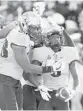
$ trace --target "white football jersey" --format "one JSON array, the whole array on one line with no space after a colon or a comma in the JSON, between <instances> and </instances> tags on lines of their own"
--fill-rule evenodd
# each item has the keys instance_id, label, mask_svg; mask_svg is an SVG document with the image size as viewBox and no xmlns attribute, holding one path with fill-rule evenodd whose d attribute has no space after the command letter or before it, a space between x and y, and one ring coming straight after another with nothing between
<instances>
[{"instance_id":1,"label":"white football jersey","mask_svg":"<svg viewBox=\"0 0 83 111\"><path fill-rule=\"evenodd\" d=\"M6 45L4 44L3 44L5 47L5 51L4 48L1 50L0 55L0 74L6 75L14 78L18 80L20 80L22 76L23 72L23 70L16 61L14 55L14 53L11 47L11 43L13 43L20 46L23 46L29 49L29 36L25 34L19 32L18 29L18 28L13 29L9 34L8 34L6 39L7 41ZM7 52L7 55L8 56L4 57L4 54L5 52L5 56Z\"/></svg>"},{"instance_id":2,"label":"white football jersey","mask_svg":"<svg viewBox=\"0 0 83 111\"><path fill-rule=\"evenodd\" d=\"M55 90L61 87L63 87L68 86L70 77L70 74L69 65L72 61L80 59L79 58L77 54L76 49L75 47L71 47L65 46L66 47L62 47L61 49L62 50L56 53L50 48L48 47L35 48L33 52L33 56L32 60L37 60L41 62L42 64L46 59L46 57L47 59L49 55L49 60L50 62L46 65L48 65L52 64L53 66L53 56L55 56L55 60L54 63L55 61L57 68L56 66L55 72L56 70L55 74L56 72L55 76L48 74L43 74L43 77L44 85L51 89L54 89ZM59 71L60 73L61 70L61 75L59 72L59 75L56 74L58 74L57 71Z\"/></svg>"}]
</instances>

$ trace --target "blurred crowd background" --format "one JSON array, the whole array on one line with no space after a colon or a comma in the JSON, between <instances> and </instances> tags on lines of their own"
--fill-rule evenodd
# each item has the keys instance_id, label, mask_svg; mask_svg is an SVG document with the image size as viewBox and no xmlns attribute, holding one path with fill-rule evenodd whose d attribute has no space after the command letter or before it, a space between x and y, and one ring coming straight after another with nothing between
<instances>
[{"instance_id":1,"label":"blurred crowd background","mask_svg":"<svg viewBox=\"0 0 83 111\"><path fill-rule=\"evenodd\" d=\"M42 11L44 7L45 9L43 15L43 17L48 18L50 20L54 23L56 22L58 24L64 26L70 36L75 43L80 43L78 47L82 48L83 40L83 1L77 0L78 1L70 0L72 1L68 0L60 0L48 1L44 0L42 1L44 2L40 3L40 6ZM5 25L12 21L17 19L17 17L19 17L23 12L30 11L33 9L35 3L37 2L42 2L38 0L30 1L22 1L24 0L19 1L15 1L1 0L0 3L0 14L4 17L5 21L4 25ZM44 22L46 22L45 19Z\"/></svg>"},{"instance_id":2,"label":"blurred crowd background","mask_svg":"<svg viewBox=\"0 0 83 111\"><path fill-rule=\"evenodd\" d=\"M56 23L61 26L65 26L64 27L70 36L72 40L73 40L78 51L79 57L80 57L80 61L82 64L77 65L77 69L79 76L80 83L78 89L77 95L76 96L72 101L72 109L76 110L83 110L83 90L82 86L83 82L83 51L83 1L77 0L78 1L71 0L73 1L65 0L59 0L49 1L43 0L42 2L38 0L30 1L13 1L12 1L4 0L0 1L0 15L2 15L3 16L5 21L4 24L5 25L9 23L14 20L15 20L23 13L27 11L31 11L36 4L36 2L38 2L42 12L43 11L44 11L43 15L44 21L45 23L47 19L51 21L53 23L57 22ZM1 25L1 20L0 23Z\"/></svg>"}]
</instances>

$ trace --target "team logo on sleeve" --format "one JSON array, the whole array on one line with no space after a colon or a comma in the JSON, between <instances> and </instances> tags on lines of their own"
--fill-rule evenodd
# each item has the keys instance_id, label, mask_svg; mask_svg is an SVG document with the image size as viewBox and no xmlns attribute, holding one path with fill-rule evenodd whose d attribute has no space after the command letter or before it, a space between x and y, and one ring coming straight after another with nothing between
<instances>
[{"instance_id":1,"label":"team logo on sleeve","mask_svg":"<svg viewBox=\"0 0 83 111\"><path fill-rule=\"evenodd\" d=\"M7 58L8 56L8 52L7 47L8 49L8 42L6 38L2 47L1 54L0 53L1 57Z\"/></svg>"}]
</instances>

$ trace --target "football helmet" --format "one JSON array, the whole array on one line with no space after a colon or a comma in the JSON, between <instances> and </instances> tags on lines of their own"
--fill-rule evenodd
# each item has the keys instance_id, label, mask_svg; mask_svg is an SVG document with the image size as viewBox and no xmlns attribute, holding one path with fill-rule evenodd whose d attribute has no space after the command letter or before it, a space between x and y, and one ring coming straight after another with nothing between
<instances>
[{"instance_id":1,"label":"football helmet","mask_svg":"<svg viewBox=\"0 0 83 111\"><path fill-rule=\"evenodd\" d=\"M57 97L62 100L66 102L70 100L70 98L71 100L74 94L75 94L75 90L71 90L67 87L62 87L58 89L55 95Z\"/></svg>"},{"instance_id":2,"label":"football helmet","mask_svg":"<svg viewBox=\"0 0 83 111\"><path fill-rule=\"evenodd\" d=\"M26 22L26 23L28 27L27 30L28 28L28 35L29 35L31 40L34 42L34 46L36 46L41 45L42 41L42 33L41 22L41 18L33 12L31 11L29 12L25 12L23 15L26 19L27 17Z\"/></svg>"},{"instance_id":3,"label":"football helmet","mask_svg":"<svg viewBox=\"0 0 83 111\"><path fill-rule=\"evenodd\" d=\"M28 21L26 16L20 16L18 19L18 24L20 28L20 31L26 34L28 33L28 28L27 21Z\"/></svg>"}]
</instances>

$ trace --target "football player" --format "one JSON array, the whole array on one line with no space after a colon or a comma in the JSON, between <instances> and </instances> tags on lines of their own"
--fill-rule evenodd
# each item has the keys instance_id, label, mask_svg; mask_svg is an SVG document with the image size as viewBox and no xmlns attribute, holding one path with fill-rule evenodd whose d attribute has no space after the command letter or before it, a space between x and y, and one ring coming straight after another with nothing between
<instances>
[{"instance_id":1,"label":"football player","mask_svg":"<svg viewBox=\"0 0 83 111\"><path fill-rule=\"evenodd\" d=\"M55 70L54 74L50 75L44 75L43 77L44 85L48 88L52 90L53 90L51 94L50 92L51 98L51 99L48 100L50 101L44 101L46 100L42 99L39 105L39 109L41 109L42 111L42 109L46 110L50 109L51 110L67 110L69 109L68 102L73 96L78 85L78 76L76 72L75 65L76 61L79 59L77 55L76 48L75 49L74 44L71 43L71 46L63 46L64 40L65 39L62 39L63 36L58 33L56 33L55 31L50 34L47 34L47 35L49 39L49 46L52 50L49 49L49 53L47 53L47 57L48 56L46 60L46 65L44 62L44 65L48 66L52 64L53 65ZM38 48L34 50L34 54L33 58L36 59L35 57L37 56L37 59L41 61L42 62L43 62L39 55L39 51L38 51L39 49ZM71 77L72 75L73 81L73 87L72 90L69 86L69 81ZM43 47L42 48L40 51L40 53L43 53L43 59L45 59L46 53L46 49L45 51ZM66 36L66 32L64 32L65 34ZM63 40L63 42L61 41Z\"/></svg>"},{"instance_id":2,"label":"football player","mask_svg":"<svg viewBox=\"0 0 83 111\"><path fill-rule=\"evenodd\" d=\"M21 78L23 73L23 69L26 73L29 72L35 74L44 74L48 72L49 73L53 73L53 68L50 66L44 67L31 64L29 59L27 55L28 52L28 55L31 48L34 44L30 39L29 35L27 34L28 26L26 20L27 22L27 17L23 16L18 21L18 26L13 29L7 36L6 40L3 45L3 47L0 54L0 108L3 110L14 110L21 109L22 107L22 99L21 101L22 95L22 91L20 81ZM34 15L32 12L31 15ZM32 18L34 18L33 16ZM34 72L36 73L33 73Z\"/></svg>"},{"instance_id":3,"label":"football player","mask_svg":"<svg viewBox=\"0 0 83 111\"><path fill-rule=\"evenodd\" d=\"M51 97L48 92L49 91L53 90L53 93L55 90L55 94L57 91L55 98L58 98L60 93L57 92L64 92L64 89L66 92L67 94L65 95L69 95L66 98L64 96L60 96L65 98L66 99L59 99L62 103L61 102L62 106L64 104L65 107L61 107L62 110L63 109L68 109L68 104L69 103L65 102L72 98L72 94L68 87L65 89L66 88L64 87L68 85L68 81L70 73L68 72L73 72L72 77L73 77L74 83L73 89L77 89L76 88L78 84L78 78L76 73L75 68L73 68L73 71L72 71L72 67L74 67L74 66L74 62L73 61L78 59L77 57L76 50L72 41L68 35L65 30L60 29L60 32L55 30L50 31L49 30L47 34L46 31L42 36L42 39L38 38L42 35L40 35L39 34L41 28L34 25L30 25L29 28L29 35L34 42L35 43L34 48L32 52L32 58L30 55L32 63L40 66L43 65L43 66L52 65L54 67L55 71L53 74L45 77L39 74L39 78L38 76L34 76L33 78L33 74L29 74L28 73L28 78L31 83L25 83L26 85L24 87L24 106L25 104L24 109L36 109L36 105L37 105L35 96L36 96L36 94L32 92L34 92L35 86L38 87L38 88L43 99L43 101L46 100L44 101L49 101L49 97L50 99ZM68 46L64 46L63 45L63 36L61 35L61 31L64 36L65 40L64 43L66 40L66 45L68 44ZM45 106L43 107L40 103L39 107L39 109L46 108ZM73 56L70 54L69 56L68 52L71 52L72 51ZM55 108L55 104L54 106L51 106L51 109ZM66 79L65 84L63 80L63 79ZM62 69L66 69L65 73ZM56 105L57 109L61 108L57 106ZM25 80L27 77L25 76L24 76ZM32 99L31 96L34 98L35 98L35 99ZM46 83L43 83L43 79L44 81ZM76 92L73 90L72 90L72 92ZM48 105L47 107L47 109L49 109ZM50 103L48 102L47 102L47 104ZM68 60L65 59L69 58L68 59ZM62 85L62 86L59 85L63 84ZM57 85L58 87L58 88L56 87ZM26 100L30 99L29 100L29 101ZM55 102L56 101L52 102L55 103ZM49 83L50 85L47 84ZM61 72L63 71L63 73ZM61 78L61 82L60 80ZM57 80L58 82L56 82ZM51 83L52 81L52 85ZM54 89L53 87L54 85ZM39 102L41 103L43 102ZM45 105L44 103L43 105ZM70 67L70 70L69 69ZM45 79L46 78L48 79ZM59 81L58 80L59 78Z\"/></svg>"},{"instance_id":4,"label":"football player","mask_svg":"<svg viewBox=\"0 0 83 111\"><path fill-rule=\"evenodd\" d=\"M73 96L78 85L78 77L76 72L75 65L76 61L78 61L78 57L77 55L76 48L75 48L73 43L70 39L68 35L64 30L62 31L63 33L61 34L55 30L55 31L53 30L46 34L47 36L44 41L45 45L41 47L34 48L33 53L32 61L37 61L44 66L48 66L52 65L54 68L54 73L50 75L49 74L42 76L43 78L43 83L39 84L37 84L38 88L43 99L40 102L38 108L40 110L67 110L69 109L68 102ZM70 40L71 46L64 46L63 44L64 42L63 35ZM73 79L73 89L69 88L69 82L71 75ZM51 90L53 91L49 94L46 92L49 92ZM49 88L50 90L48 90ZM51 94L51 98L50 96Z\"/></svg>"},{"instance_id":5,"label":"football player","mask_svg":"<svg viewBox=\"0 0 83 111\"><path fill-rule=\"evenodd\" d=\"M25 71L23 75L25 80L22 79L21 81L23 85L23 109L26 110L36 110L38 102L35 101L39 101L40 95L40 94L35 92L34 88L36 88L33 83L38 84L36 83L41 83L42 81L41 76L42 72L41 75L38 71L37 74L35 70L33 73L30 72L26 75ZM35 64L37 67L39 63L40 68L41 66L40 61L38 64L38 61L33 61L32 62L33 49L37 47L42 47L43 45L42 37L42 33L41 33L42 31L40 22L40 18L38 16L36 17L32 15L30 14L32 13L27 12L23 14L25 15L24 16L26 15L28 19L29 23L27 21L28 27L28 34L30 38L30 41L31 39L34 43L34 46L33 47L30 51L28 55L29 55L29 58L32 64ZM33 78L33 76L34 72L36 75L35 74ZM38 21L39 19L39 23ZM37 62L37 64L35 63ZM31 80L31 84L30 82Z\"/></svg>"}]
</instances>

